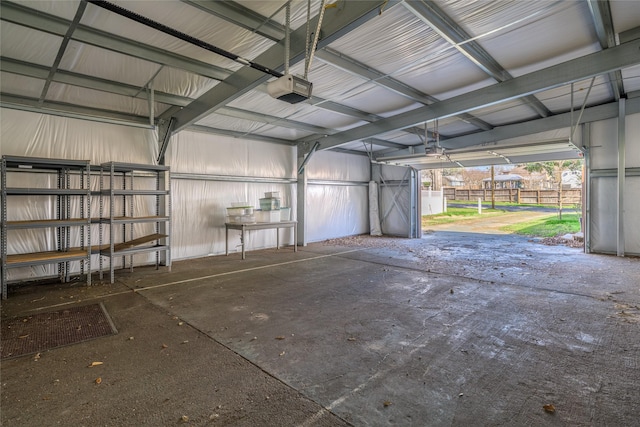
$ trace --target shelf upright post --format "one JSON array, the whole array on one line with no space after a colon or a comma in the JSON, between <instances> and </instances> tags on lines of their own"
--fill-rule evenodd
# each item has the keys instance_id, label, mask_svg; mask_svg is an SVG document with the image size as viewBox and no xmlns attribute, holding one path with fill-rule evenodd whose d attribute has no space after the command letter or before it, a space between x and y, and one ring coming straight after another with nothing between
<instances>
[{"instance_id":1,"label":"shelf upright post","mask_svg":"<svg viewBox=\"0 0 640 427\"><path fill-rule=\"evenodd\" d=\"M129 196L129 211L128 215L131 217L134 217L134 198ZM133 169L129 171L130 175L130 182L129 189L134 191L134 171ZM134 225L132 222L129 226L129 240L134 240ZM134 257L132 253L129 257L129 264L130 272L133 272L134 265L133 260ZM126 235L126 224L123 224L123 231ZM125 218L127 215L125 211ZM123 268L125 267L123 261ZM126 241L126 237L125 239L122 241ZM122 196L126 198L126 196Z\"/></svg>"},{"instance_id":2,"label":"shelf upright post","mask_svg":"<svg viewBox=\"0 0 640 427\"><path fill-rule=\"evenodd\" d=\"M8 275L7 268L7 202L6 165L6 161L3 156L1 167L1 183L2 189L1 212L1 290L2 299L7 299L7 279Z\"/></svg>"}]
</instances>

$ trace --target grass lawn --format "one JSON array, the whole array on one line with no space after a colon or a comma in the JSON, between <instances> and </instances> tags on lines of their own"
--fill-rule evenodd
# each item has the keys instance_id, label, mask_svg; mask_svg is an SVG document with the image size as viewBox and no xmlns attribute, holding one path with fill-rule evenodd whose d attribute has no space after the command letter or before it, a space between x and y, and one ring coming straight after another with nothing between
<instances>
[{"instance_id":1,"label":"grass lawn","mask_svg":"<svg viewBox=\"0 0 640 427\"><path fill-rule=\"evenodd\" d=\"M503 227L500 229L516 234L538 237L552 237L566 234L580 232L580 227L579 216L576 214L563 213L561 221L556 214L554 214L533 220L529 221L521 222Z\"/></svg>"},{"instance_id":2,"label":"grass lawn","mask_svg":"<svg viewBox=\"0 0 640 427\"><path fill-rule=\"evenodd\" d=\"M467 219L472 219L479 216L477 208L463 208L449 207L446 213L443 213L431 215L424 215L422 218L422 227L424 228L430 226L450 223ZM482 217L500 215L506 213L506 211L497 209L482 209Z\"/></svg>"}]
</instances>

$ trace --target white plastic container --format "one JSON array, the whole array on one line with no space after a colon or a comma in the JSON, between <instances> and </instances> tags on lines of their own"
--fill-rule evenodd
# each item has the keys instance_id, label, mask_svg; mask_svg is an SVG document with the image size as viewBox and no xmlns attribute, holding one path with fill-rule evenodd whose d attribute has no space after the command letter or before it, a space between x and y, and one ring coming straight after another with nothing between
<instances>
[{"instance_id":1,"label":"white plastic container","mask_svg":"<svg viewBox=\"0 0 640 427\"><path fill-rule=\"evenodd\" d=\"M240 202L232 202L231 205L233 207L252 207L252 205L247 201L242 201Z\"/></svg>"},{"instance_id":2,"label":"white plastic container","mask_svg":"<svg viewBox=\"0 0 640 427\"><path fill-rule=\"evenodd\" d=\"M226 217L226 222L229 223L255 223L256 221L256 216L252 214L253 215L231 215Z\"/></svg>"},{"instance_id":3,"label":"white plastic container","mask_svg":"<svg viewBox=\"0 0 640 427\"><path fill-rule=\"evenodd\" d=\"M290 207L281 207L280 210L280 221L290 221L291 215L291 211Z\"/></svg>"},{"instance_id":4,"label":"white plastic container","mask_svg":"<svg viewBox=\"0 0 640 427\"><path fill-rule=\"evenodd\" d=\"M273 192L265 192L265 198L278 198L280 197L280 193L279 191L275 191Z\"/></svg>"},{"instance_id":5,"label":"white plastic container","mask_svg":"<svg viewBox=\"0 0 640 427\"><path fill-rule=\"evenodd\" d=\"M255 210L256 222L263 223L276 222L280 222L280 210Z\"/></svg>"},{"instance_id":6,"label":"white plastic container","mask_svg":"<svg viewBox=\"0 0 640 427\"><path fill-rule=\"evenodd\" d=\"M254 208L250 207L233 207L231 208L226 208L228 217L229 216L236 216L249 215L253 215L254 213Z\"/></svg>"}]
</instances>

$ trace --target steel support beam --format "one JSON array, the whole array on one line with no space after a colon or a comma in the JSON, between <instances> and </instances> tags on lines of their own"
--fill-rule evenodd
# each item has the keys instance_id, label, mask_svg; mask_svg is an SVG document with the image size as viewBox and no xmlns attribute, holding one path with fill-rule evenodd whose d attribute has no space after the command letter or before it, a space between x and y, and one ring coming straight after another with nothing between
<instances>
[{"instance_id":1,"label":"steel support beam","mask_svg":"<svg viewBox=\"0 0 640 427\"><path fill-rule=\"evenodd\" d=\"M305 160L304 153L301 145L297 145L297 170L302 173L297 174L297 222L298 220L297 229L297 244L300 246L306 246L308 242L307 227L306 228L307 220L307 214L308 174L305 168L301 168Z\"/></svg>"},{"instance_id":2,"label":"steel support beam","mask_svg":"<svg viewBox=\"0 0 640 427\"><path fill-rule=\"evenodd\" d=\"M75 16L63 38L62 42L58 50L55 60L50 69L39 99L40 104L42 104L46 98L50 85L58 69L60 63L65 52L72 35L76 29L84 13L87 4L85 1L81 1L78 6Z\"/></svg>"},{"instance_id":3,"label":"steel support beam","mask_svg":"<svg viewBox=\"0 0 640 427\"><path fill-rule=\"evenodd\" d=\"M617 177L617 256L625 256L624 213L624 204L625 182L626 169L625 158L626 122L626 102L625 98L621 98L618 102L619 106L618 125L617 152L618 152Z\"/></svg>"},{"instance_id":4,"label":"steel support beam","mask_svg":"<svg viewBox=\"0 0 640 427\"><path fill-rule=\"evenodd\" d=\"M594 24L597 36L600 44L603 49L607 49L616 45L615 35L611 13L610 4L608 0L588 0L588 5ZM624 88L621 71L618 70L608 73L609 81L612 93L617 102L624 93Z\"/></svg>"},{"instance_id":5,"label":"steel support beam","mask_svg":"<svg viewBox=\"0 0 640 427\"><path fill-rule=\"evenodd\" d=\"M271 77L248 67L243 67L176 114L176 132L194 123L224 105L268 80ZM318 43L318 50L362 24L377 16L382 5L389 6L386 1L379 0L375 1L367 0L368 1L346 2L341 9L334 8L326 10L322 31L323 37ZM280 71L284 69L284 40L268 49L256 58L255 61L271 69ZM303 59L305 54L305 47L306 27L302 26L291 34L291 63L295 63ZM317 26L317 17L311 21L311 27ZM396 3L400 0L392 0L388 3Z\"/></svg>"},{"instance_id":6,"label":"steel support beam","mask_svg":"<svg viewBox=\"0 0 640 427\"><path fill-rule=\"evenodd\" d=\"M612 48L581 57L490 86L483 88L401 114L326 137L321 140L321 149L328 149L351 141L364 139L431 120L448 117L480 108L505 102L538 92L574 82L640 63L640 41L636 40Z\"/></svg>"},{"instance_id":7,"label":"steel support beam","mask_svg":"<svg viewBox=\"0 0 640 427\"><path fill-rule=\"evenodd\" d=\"M406 1L402 4L417 17L428 25L462 54L498 82L503 82L511 79L514 77L500 65L480 44L473 40L471 36L448 16L432 1L421 1ZM552 114L535 96L531 95L522 100L541 116L546 117Z\"/></svg>"}]
</instances>

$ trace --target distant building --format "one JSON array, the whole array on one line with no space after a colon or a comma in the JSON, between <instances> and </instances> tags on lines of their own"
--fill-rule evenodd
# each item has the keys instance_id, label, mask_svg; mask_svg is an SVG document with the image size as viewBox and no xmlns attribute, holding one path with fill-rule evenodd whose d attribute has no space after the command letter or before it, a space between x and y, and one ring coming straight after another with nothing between
<instances>
[{"instance_id":1,"label":"distant building","mask_svg":"<svg viewBox=\"0 0 640 427\"><path fill-rule=\"evenodd\" d=\"M515 174L502 174L494 177L495 185L495 189L514 189L523 188L523 177L519 175ZM487 189L491 189L491 178L486 178L482 180L483 182L483 188Z\"/></svg>"},{"instance_id":2,"label":"distant building","mask_svg":"<svg viewBox=\"0 0 640 427\"><path fill-rule=\"evenodd\" d=\"M576 171L566 170L562 172L561 176L563 188L582 188L582 176L581 171Z\"/></svg>"},{"instance_id":3,"label":"distant building","mask_svg":"<svg viewBox=\"0 0 640 427\"><path fill-rule=\"evenodd\" d=\"M464 187L464 181L462 177L458 175L450 175L446 176L441 177L443 181L443 186L454 187Z\"/></svg>"}]
</instances>

